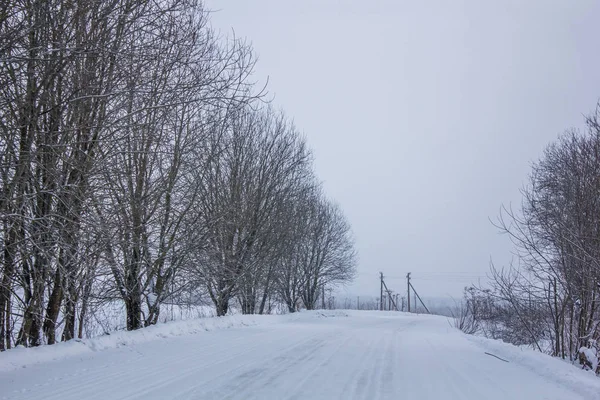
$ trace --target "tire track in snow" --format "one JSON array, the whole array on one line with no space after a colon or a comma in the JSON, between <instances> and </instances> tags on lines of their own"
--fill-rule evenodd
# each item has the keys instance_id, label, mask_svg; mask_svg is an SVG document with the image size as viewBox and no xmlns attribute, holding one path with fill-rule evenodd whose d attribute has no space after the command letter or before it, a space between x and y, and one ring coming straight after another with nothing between
<instances>
[{"instance_id":1,"label":"tire track in snow","mask_svg":"<svg viewBox=\"0 0 600 400\"><path fill-rule=\"evenodd\" d=\"M254 347L250 353L259 348L264 348L257 357L249 357L249 361L239 364L234 367L212 375L208 379L200 376L200 380L193 385L182 392L177 393L172 399L183 399L198 398L202 399L223 398L221 397L212 397L211 393L217 394L221 388L233 385L232 379L241 374L245 369L254 367L261 364L267 359L274 358L279 354L286 352L293 352L309 343L322 335L321 331L308 336L296 337L290 342L290 338L279 337L278 346L273 347L274 343L269 343L261 342ZM240 354L232 354L231 359L239 358ZM175 382L181 382L183 378L177 378ZM251 377L251 374L246 377Z\"/></svg>"}]
</instances>

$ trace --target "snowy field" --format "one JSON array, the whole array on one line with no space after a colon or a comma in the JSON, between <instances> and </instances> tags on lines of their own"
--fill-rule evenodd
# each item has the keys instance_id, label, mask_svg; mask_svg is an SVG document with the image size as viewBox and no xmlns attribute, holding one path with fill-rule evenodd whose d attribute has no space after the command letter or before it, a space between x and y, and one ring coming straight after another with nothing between
<instances>
[{"instance_id":1,"label":"snowy field","mask_svg":"<svg viewBox=\"0 0 600 400\"><path fill-rule=\"evenodd\" d=\"M600 399L600 379L565 362L541 354L485 339L467 336L449 326L445 317L362 311L333 312L329 311L280 316L236 316L169 323L136 332L122 332L89 340L33 349L18 349L0 353L0 399L82 400L87 399L406 399L528 399L554 399L559 400ZM489 356L486 352L494 354L508 362Z\"/></svg>"}]
</instances>

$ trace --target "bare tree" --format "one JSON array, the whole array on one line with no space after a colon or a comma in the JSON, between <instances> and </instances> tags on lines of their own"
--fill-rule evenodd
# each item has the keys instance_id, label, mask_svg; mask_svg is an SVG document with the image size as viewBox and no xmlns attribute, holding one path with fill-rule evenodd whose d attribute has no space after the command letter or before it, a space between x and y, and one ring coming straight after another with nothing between
<instances>
[{"instance_id":1,"label":"bare tree","mask_svg":"<svg viewBox=\"0 0 600 400\"><path fill-rule=\"evenodd\" d=\"M558 141L548 146L541 160L533 165L529 183L523 190L523 202L519 211L503 208L497 226L513 240L519 259L519 267L502 270L492 269L491 289L487 294L488 301L494 305L494 312L487 316L488 321L501 325L499 329L506 340L516 343L527 343L554 355L573 360L579 357L579 349L588 346L600 337L600 321L597 304L600 293L600 242L597 237L600 230L600 180L600 127L597 112L586 120L587 130L584 134L574 130L565 132ZM551 343L547 349L544 343Z\"/></svg>"},{"instance_id":2,"label":"bare tree","mask_svg":"<svg viewBox=\"0 0 600 400\"><path fill-rule=\"evenodd\" d=\"M298 134L282 115L278 115L269 109L259 110L243 107L228 110L229 115L214 125L211 137L213 149L203 176L203 190L196 209L202 226L209 226L206 246L198 252L196 273L205 286L216 308L218 316L227 313L230 300L238 295L244 313L253 313L264 309L273 279L273 262L280 251L278 238L285 228L283 218L285 206L294 195L297 187L310 175L309 154Z\"/></svg>"},{"instance_id":3,"label":"bare tree","mask_svg":"<svg viewBox=\"0 0 600 400\"><path fill-rule=\"evenodd\" d=\"M306 309L311 310L316 307L320 289L324 287L351 281L355 273L356 257L349 225L338 206L332 203L320 194L314 198L306 217L309 225L304 238L302 251L304 258L300 265L302 276L301 298Z\"/></svg>"}]
</instances>

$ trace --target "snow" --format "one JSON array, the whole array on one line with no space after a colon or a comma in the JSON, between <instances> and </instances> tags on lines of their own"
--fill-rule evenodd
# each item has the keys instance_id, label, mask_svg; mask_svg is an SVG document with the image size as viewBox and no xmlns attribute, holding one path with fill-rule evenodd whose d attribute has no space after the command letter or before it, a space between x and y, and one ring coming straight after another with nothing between
<instances>
[{"instance_id":1,"label":"snow","mask_svg":"<svg viewBox=\"0 0 600 400\"><path fill-rule=\"evenodd\" d=\"M583 353L585 355L586 359L591 365L591 370L595 372L598 366L598 359L596 355L597 353L595 347L582 347L579 349L579 353Z\"/></svg>"},{"instance_id":2,"label":"snow","mask_svg":"<svg viewBox=\"0 0 600 400\"><path fill-rule=\"evenodd\" d=\"M249 315L233 315L219 318L206 318L163 323L132 332L120 331L91 339L75 340L50 346L41 346L37 348L28 348L20 347L0 354L0 373L46 362L85 356L97 351L127 346L131 347L154 340L196 334L207 331L237 327L250 326L260 324L264 325L277 322L279 316Z\"/></svg>"},{"instance_id":3,"label":"snow","mask_svg":"<svg viewBox=\"0 0 600 400\"><path fill-rule=\"evenodd\" d=\"M563 361L539 353L500 342L465 335L449 326L446 318L390 312L351 311L337 312L318 311L282 316L235 316L168 323L135 332L120 332L89 340L31 349L17 349L0 353L0 399L56 399L65 400L98 399L397 399L558 399L563 400L600 399L600 379ZM508 361L504 362L484 353L493 354Z\"/></svg>"}]
</instances>

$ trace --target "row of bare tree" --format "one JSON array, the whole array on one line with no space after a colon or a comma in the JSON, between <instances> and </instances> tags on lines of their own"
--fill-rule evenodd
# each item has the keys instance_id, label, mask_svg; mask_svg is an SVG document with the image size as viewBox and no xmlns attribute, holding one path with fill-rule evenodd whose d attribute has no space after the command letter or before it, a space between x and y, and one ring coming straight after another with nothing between
<instances>
[{"instance_id":1,"label":"row of bare tree","mask_svg":"<svg viewBox=\"0 0 600 400\"><path fill-rule=\"evenodd\" d=\"M596 350L600 335L600 108L587 118L585 132L567 131L558 140L547 147L542 158L533 166L528 185L522 190L523 198L521 210L503 209L498 224L501 230L509 235L515 246L520 265L508 268L491 270L491 286L484 288L471 288L466 291L467 308L474 318L467 318L469 329L483 331L490 336L502 338L516 344L529 344L541 351L572 360L580 358L582 346Z\"/></svg>"},{"instance_id":2,"label":"row of bare tree","mask_svg":"<svg viewBox=\"0 0 600 400\"><path fill-rule=\"evenodd\" d=\"M352 280L356 259L350 228L339 208L324 196L312 170L311 155L303 138L286 117L263 102L264 92L250 80L256 58L244 40L218 38L209 26L208 14L198 0L166 0L154 3L141 0L17 0L0 4L0 330L0 351L16 345L31 346L86 336L86 328L101 318L100 308L123 307L129 331L158 322L162 305L179 301L199 302L209 297L219 315L225 315L233 303L245 313L266 313L274 302L286 303L290 311L314 308L321 288Z\"/></svg>"}]
</instances>

